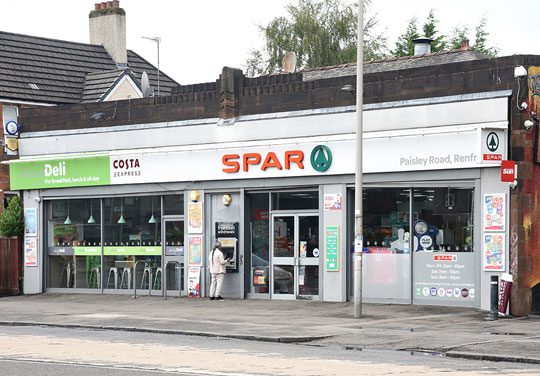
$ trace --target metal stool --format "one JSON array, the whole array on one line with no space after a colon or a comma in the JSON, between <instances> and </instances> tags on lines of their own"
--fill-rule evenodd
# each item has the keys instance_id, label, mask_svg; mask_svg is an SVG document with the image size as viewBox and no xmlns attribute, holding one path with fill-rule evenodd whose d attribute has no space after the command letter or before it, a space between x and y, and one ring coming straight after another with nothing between
<instances>
[{"instance_id":1,"label":"metal stool","mask_svg":"<svg viewBox=\"0 0 540 376\"><path fill-rule=\"evenodd\" d=\"M91 270L89 277L89 286L90 288L94 287L101 288L101 267L99 266L97 267L93 267ZM96 278L95 284L94 282L94 278Z\"/></svg>"},{"instance_id":2,"label":"metal stool","mask_svg":"<svg viewBox=\"0 0 540 376\"><path fill-rule=\"evenodd\" d=\"M161 285L162 269L163 268L160 267L156 268L153 285L152 290L161 289ZM160 285L156 288L156 284ZM158 276L159 274L159 278L158 280Z\"/></svg>"},{"instance_id":3,"label":"metal stool","mask_svg":"<svg viewBox=\"0 0 540 376\"><path fill-rule=\"evenodd\" d=\"M73 263L71 262L64 262L63 265L61 273L60 284L61 286L65 274L66 282L66 287L70 288L71 282L71 278L74 271L73 268Z\"/></svg>"},{"instance_id":4,"label":"metal stool","mask_svg":"<svg viewBox=\"0 0 540 376\"><path fill-rule=\"evenodd\" d=\"M110 267L110 270L108 276L107 283L105 288L109 288L110 281L111 277L111 274L113 274L114 280L114 286L116 290L118 287L118 268L116 267Z\"/></svg>"},{"instance_id":5,"label":"metal stool","mask_svg":"<svg viewBox=\"0 0 540 376\"><path fill-rule=\"evenodd\" d=\"M119 289L120 287L121 289L124 283L124 278L126 281L126 287L127 289L131 289L131 267L124 267L122 271L122 272Z\"/></svg>"}]
</instances>

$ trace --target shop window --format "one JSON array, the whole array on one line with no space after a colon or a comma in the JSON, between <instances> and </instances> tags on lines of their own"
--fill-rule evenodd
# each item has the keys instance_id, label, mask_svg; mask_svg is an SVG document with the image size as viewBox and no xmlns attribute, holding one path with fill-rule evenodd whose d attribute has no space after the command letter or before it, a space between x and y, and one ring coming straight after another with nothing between
<instances>
[{"instance_id":1,"label":"shop window","mask_svg":"<svg viewBox=\"0 0 540 376\"><path fill-rule=\"evenodd\" d=\"M184 215L184 195L167 195L163 197L164 211L164 215Z\"/></svg>"},{"instance_id":2,"label":"shop window","mask_svg":"<svg viewBox=\"0 0 540 376\"><path fill-rule=\"evenodd\" d=\"M104 256L103 275L104 289L131 289L136 282L137 288L161 290L162 267L161 262L162 249L161 244L161 208L159 195L151 197L129 197L104 199Z\"/></svg>"},{"instance_id":3,"label":"shop window","mask_svg":"<svg viewBox=\"0 0 540 376\"><path fill-rule=\"evenodd\" d=\"M79 199L77 200L57 200L48 202L46 206L47 230L48 276L48 287L55 288L100 288L101 280L101 221L100 199Z\"/></svg>"},{"instance_id":4,"label":"shop window","mask_svg":"<svg viewBox=\"0 0 540 376\"><path fill-rule=\"evenodd\" d=\"M473 252L473 189L443 188L425 188L423 189L414 189L413 202L413 212L415 219L413 226L413 250L419 251Z\"/></svg>"},{"instance_id":5,"label":"shop window","mask_svg":"<svg viewBox=\"0 0 540 376\"><path fill-rule=\"evenodd\" d=\"M251 293L269 293L269 193L259 193L257 194L250 194L248 200L250 211L250 222L249 227L250 231L251 257Z\"/></svg>"},{"instance_id":6,"label":"shop window","mask_svg":"<svg viewBox=\"0 0 540 376\"><path fill-rule=\"evenodd\" d=\"M306 210L311 209L318 210L319 206L318 191L304 191L302 192L282 192L272 193L272 210Z\"/></svg>"}]
</instances>

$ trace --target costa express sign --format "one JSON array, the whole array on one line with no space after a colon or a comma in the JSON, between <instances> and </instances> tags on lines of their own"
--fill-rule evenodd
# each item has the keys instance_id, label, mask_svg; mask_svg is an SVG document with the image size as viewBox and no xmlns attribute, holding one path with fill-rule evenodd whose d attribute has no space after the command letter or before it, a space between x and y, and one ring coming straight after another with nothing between
<instances>
[{"instance_id":1,"label":"costa express sign","mask_svg":"<svg viewBox=\"0 0 540 376\"><path fill-rule=\"evenodd\" d=\"M290 170L295 167L303 171L305 167L304 162L305 156L303 150L287 150L280 153L271 151L264 154L254 152L239 154L226 154L222 156L223 172L228 173L237 173L241 170L248 173L251 169L259 169L262 171L266 171L270 169L283 170ZM318 145L311 150L310 161L313 168L317 171L322 172L326 171L330 168L332 161L332 154L329 148L324 145Z\"/></svg>"}]
</instances>

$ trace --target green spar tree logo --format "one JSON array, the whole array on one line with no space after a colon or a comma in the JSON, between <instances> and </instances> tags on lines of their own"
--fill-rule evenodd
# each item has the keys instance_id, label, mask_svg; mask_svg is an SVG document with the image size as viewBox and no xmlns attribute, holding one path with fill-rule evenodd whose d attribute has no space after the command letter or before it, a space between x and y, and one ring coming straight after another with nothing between
<instances>
[{"instance_id":1,"label":"green spar tree logo","mask_svg":"<svg viewBox=\"0 0 540 376\"><path fill-rule=\"evenodd\" d=\"M327 146L323 145L318 145L312 150L310 160L311 164L314 169L319 172L323 172L327 171L330 167L332 163L332 154L330 150Z\"/></svg>"},{"instance_id":2,"label":"green spar tree logo","mask_svg":"<svg viewBox=\"0 0 540 376\"><path fill-rule=\"evenodd\" d=\"M486 140L487 147L489 151L494 152L498 149L499 143L499 139L498 135L494 132L490 132Z\"/></svg>"}]
</instances>

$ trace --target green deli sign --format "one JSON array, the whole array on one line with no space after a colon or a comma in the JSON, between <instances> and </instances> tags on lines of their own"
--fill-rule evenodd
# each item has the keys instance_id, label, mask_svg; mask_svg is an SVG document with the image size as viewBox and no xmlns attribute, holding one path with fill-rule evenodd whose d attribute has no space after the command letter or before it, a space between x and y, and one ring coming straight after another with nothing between
<instances>
[{"instance_id":1,"label":"green deli sign","mask_svg":"<svg viewBox=\"0 0 540 376\"><path fill-rule=\"evenodd\" d=\"M120 246L118 247L104 247L104 255L107 256L161 256L162 252L162 248L159 246L151 246L143 247L145 246L140 247L134 246L126 246L124 247Z\"/></svg>"},{"instance_id":2,"label":"green deli sign","mask_svg":"<svg viewBox=\"0 0 540 376\"><path fill-rule=\"evenodd\" d=\"M47 188L73 187L78 186L93 186L106 185L110 184L110 160L109 156L98 156L96 157L80 158L39 161L17 162L10 164L10 184L12 190Z\"/></svg>"}]
</instances>

